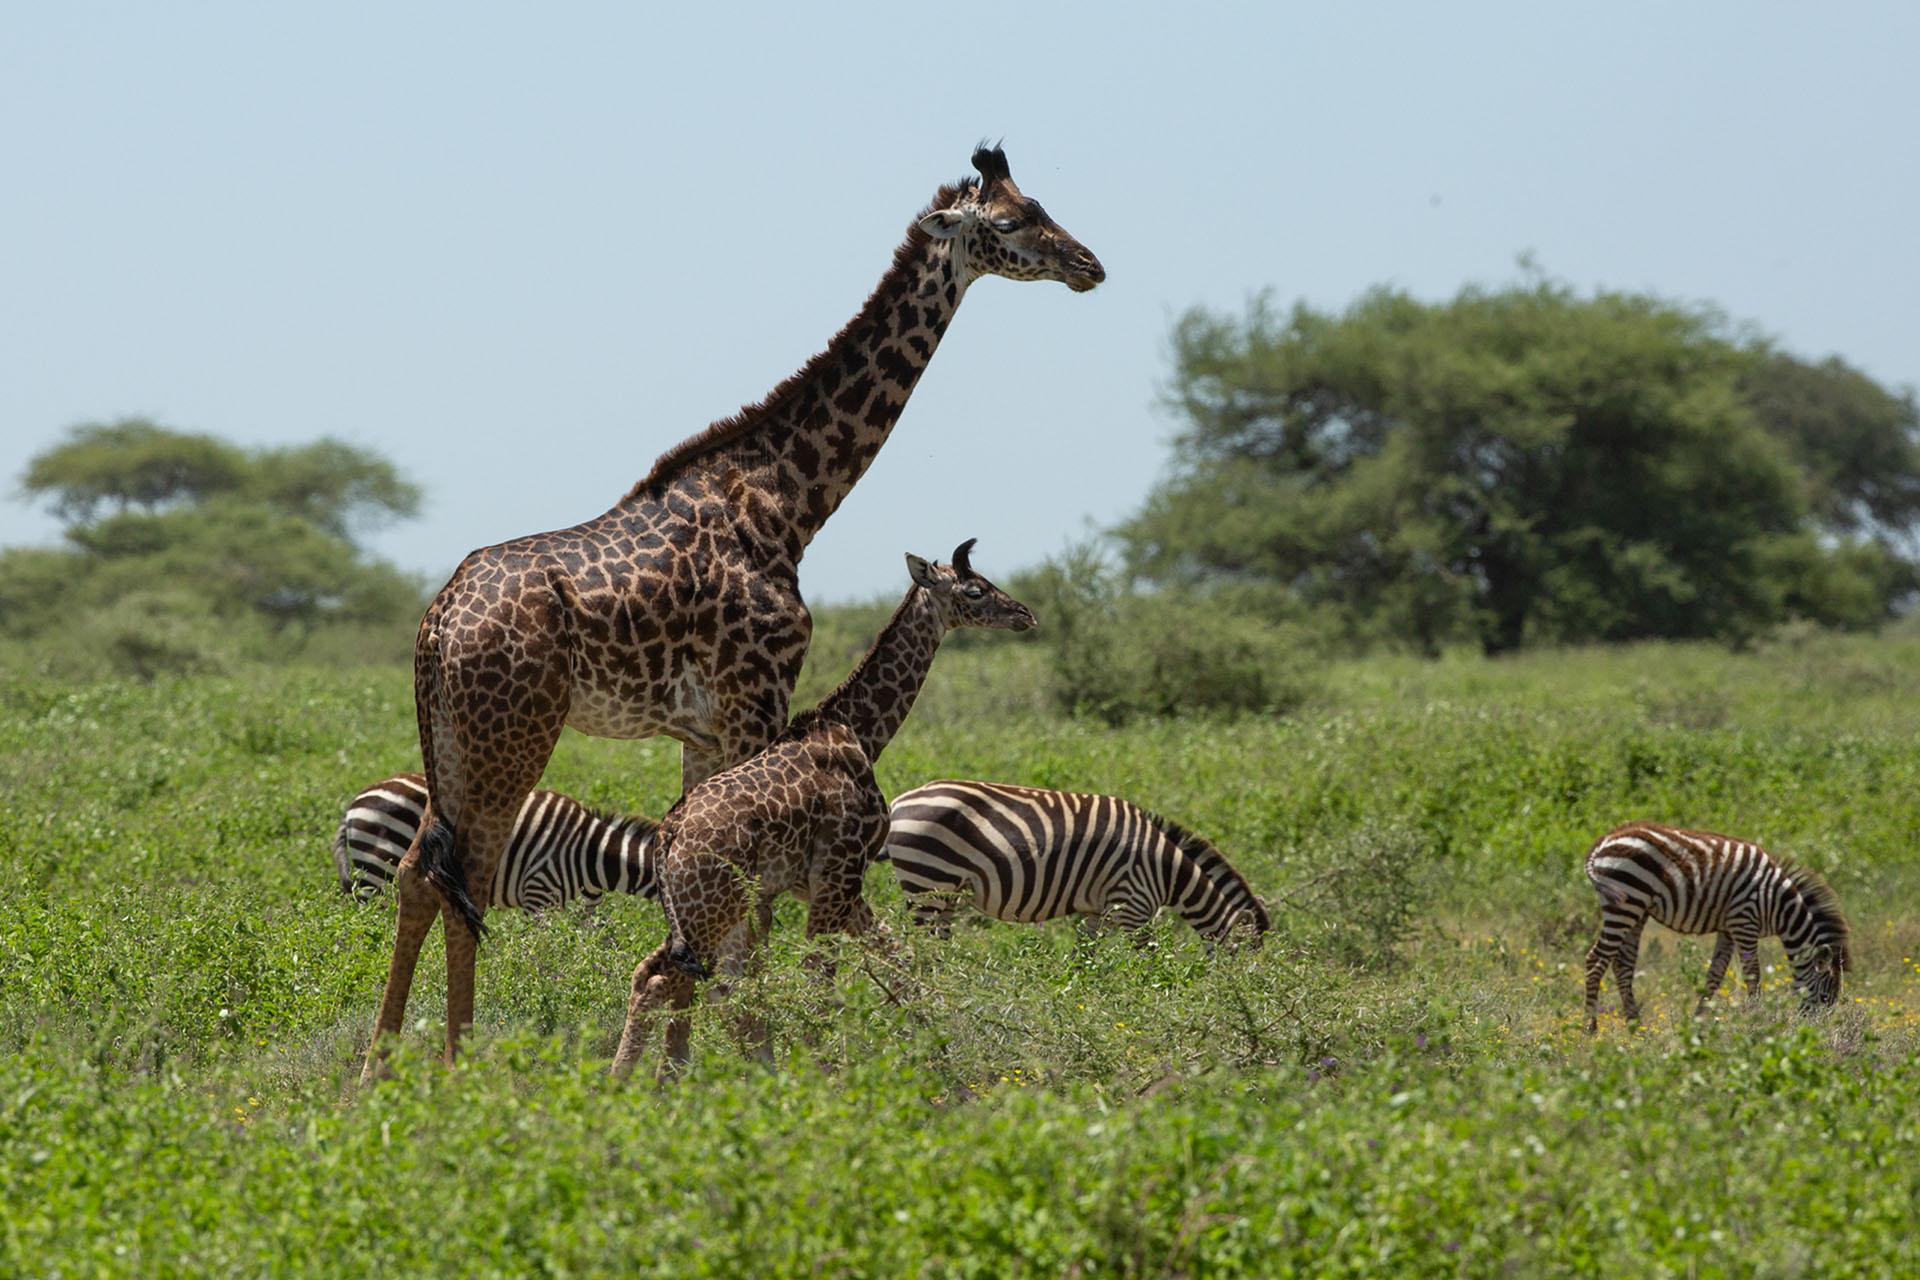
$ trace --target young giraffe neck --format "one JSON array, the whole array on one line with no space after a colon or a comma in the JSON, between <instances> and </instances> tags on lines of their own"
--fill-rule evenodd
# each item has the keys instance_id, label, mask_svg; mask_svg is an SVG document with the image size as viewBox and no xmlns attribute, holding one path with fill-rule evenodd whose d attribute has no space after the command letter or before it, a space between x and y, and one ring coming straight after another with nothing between
<instances>
[{"instance_id":1,"label":"young giraffe neck","mask_svg":"<svg viewBox=\"0 0 1920 1280\"><path fill-rule=\"evenodd\" d=\"M770 541L785 542L796 559L860 479L886 441L953 317L972 277L950 241L935 241L915 223L867 302L820 354L775 388L766 399L716 423L661 456L649 474L627 494L628 502L656 492L681 476L697 472L726 476L733 507ZM949 207L962 189L949 187L937 194L931 208Z\"/></svg>"},{"instance_id":2,"label":"young giraffe neck","mask_svg":"<svg viewBox=\"0 0 1920 1280\"><path fill-rule=\"evenodd\" d=\"M814 717L839 721L853 730L870 762L875 762L906 719L929 672L935 654L948 628L931 594L916 586L905 597L870 649L841 684L819 704Z\"/></svg>"}]
</instances>

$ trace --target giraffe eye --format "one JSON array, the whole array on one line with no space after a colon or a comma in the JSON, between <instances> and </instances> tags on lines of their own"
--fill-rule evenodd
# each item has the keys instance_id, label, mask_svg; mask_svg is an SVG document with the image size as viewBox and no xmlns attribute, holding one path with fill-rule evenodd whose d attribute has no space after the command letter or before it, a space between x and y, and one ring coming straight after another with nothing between
<instances>
[{"instance_id":1,"label":"giraffe eye","mask_svg":"<svg viewBox=\"0 0 1920 1280\"><path fill-rule=\"evenodd\" d=\"M1003 233L1010 233L1018 229L1021 224L1017 218L999 218L993 220L991 224L996 231Z\"/></svg>"},{"instance_id":2,"label":"giraffe eye","mask_svg":"<svg viewBox=\"0 0 1920 1280\"><path fill-rule=\"evenodd\" d=\"M963 594L970 599L979 599L983 597L985 593L983 588L977 584L970 584L963 589Z\"/></svg>"}]
</instances>

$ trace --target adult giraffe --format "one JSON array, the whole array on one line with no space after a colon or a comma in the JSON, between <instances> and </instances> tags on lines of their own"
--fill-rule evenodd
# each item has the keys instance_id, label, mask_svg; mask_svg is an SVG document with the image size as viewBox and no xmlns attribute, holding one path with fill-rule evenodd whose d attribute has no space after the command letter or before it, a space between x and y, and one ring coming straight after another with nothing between
<instances>
[{"instance_id":1,"label":"adult giraffe","mask_svg":"<svg viewBox=\"0 0 1920 1280\"><path fill-rule=\"evenodd\" d=\"M781 733L812 626L796 580L801 555L883 446L971 282L984 275L1059 281L1082 293L1105 279L1099 260L1014 185L1003 151L982 146L971 157L979 176L941 188L913 225L872 295L827 347L758 403L676 445L607 513L580 525L482 548L465 559L425 612L414 654L416 707L430 798L418 835L399 867L396 941L364 1077L377 1073L385 1036L400 1029L419 951L436 914L444 916L447 960L446 1059L472 1016L475 953L483 916L467 885L489 884L524 799L538 782L563 726L606 738L674 737L683 744L683 789L751 755Z\"/></svg>"}]
</instances>

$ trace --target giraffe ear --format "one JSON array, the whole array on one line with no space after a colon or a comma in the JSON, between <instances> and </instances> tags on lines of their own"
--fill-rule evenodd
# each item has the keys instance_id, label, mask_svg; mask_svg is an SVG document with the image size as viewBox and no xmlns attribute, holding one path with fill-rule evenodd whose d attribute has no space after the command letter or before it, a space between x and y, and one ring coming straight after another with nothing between
<instances>
[{"instance_id":1,"label":"giraffe ear","mask_svg":"<svg viewBox=\"0 0 1920 1280\"><path fill-rule=\"evenodd\" d=\"M910 575L915 584L927 590L937 590L940 584L932 565L926 560L908 552L906 559Z\"/></svg>"},{"instance_id":2,"label":"giraffe ear","mask_svg":"<svg viewBox=\"0 0 1920 1280\"><path fill-rule=\"evenodd\" d=\"M957 236L966 223L966 215L951 209L932 210L918 221L919 229L935 240L945 240Z\"/></svg>"}]
</instances>

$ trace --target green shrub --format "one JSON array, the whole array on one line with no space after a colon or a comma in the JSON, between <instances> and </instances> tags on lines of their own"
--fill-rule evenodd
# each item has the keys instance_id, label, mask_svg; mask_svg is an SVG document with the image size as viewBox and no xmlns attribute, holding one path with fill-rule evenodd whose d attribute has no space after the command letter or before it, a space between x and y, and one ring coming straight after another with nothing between
<instances>
[{"instance_id":1,"label":"green shrub","mask_svg":"<svg viewBox=\"0 0 1920 1280\"><path fill-rule=\"evenodd\" d=\"M1142 594L1128 588L1095 548L1084 544L1051 561L1020 585L1042 619L1041 640L1048 652L1057 706L1119 726L1141 716L1254 713L1285 714L1305 702L1316 686L1311 649L1299 628L1238 609L1232 595L1173 590Z\"/></svg>"}]
</instances>

